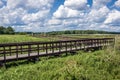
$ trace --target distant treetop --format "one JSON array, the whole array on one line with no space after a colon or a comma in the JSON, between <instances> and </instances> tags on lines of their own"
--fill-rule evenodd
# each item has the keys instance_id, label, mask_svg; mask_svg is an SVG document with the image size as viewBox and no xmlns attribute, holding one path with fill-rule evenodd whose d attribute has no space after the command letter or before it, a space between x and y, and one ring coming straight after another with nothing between
<instances>
[{"instance_id":1,"label":"distant treetop","mask_svg":"<svg viewBox=\"0 0 120 80\"><path fill-rule=\"evenodd\" d=\"M14 34L15 32L15 31L12 27L8 26L10 27L6 27L0 26L0 34Z\"/></svg>"}]
</instances>

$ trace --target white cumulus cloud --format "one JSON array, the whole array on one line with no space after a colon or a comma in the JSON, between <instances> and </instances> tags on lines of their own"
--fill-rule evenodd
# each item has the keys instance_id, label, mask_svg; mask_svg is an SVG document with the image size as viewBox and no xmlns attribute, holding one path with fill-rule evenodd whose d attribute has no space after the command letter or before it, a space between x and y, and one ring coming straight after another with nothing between
<instances>
[{"instance_id":1,"label":"white cumulus cloud","mask_svg":"<svg viewBox=\"0 0 120 80\"><path fill-rule=\"evenodd\" d=\"M17 31L18 29L26 31L24 30L27 29L25 30L30 29L34 31L38 30L38 29L33 27L38 26L38 28L41 27L43 27L45 22L46 21L49 14L51 8L54 1L55 0L6 0L6 5L4 7L0 8L0 25L7 26L13 26L16 30L17 27ZM42 26L41 24L42 22ZM15 27L16 25L16 28Z\"/></svg>"},{"instance_id":2,"label":"white cumulus cloud","mask_svg":"<svg viewBox=\"0 0 120 80\"><path fill-rule=\"evenodd\" d=\"M26 23L27 24L31 23L32 22L36 22L44 20L47 16L46 16L49 12L49 10L42 10L44 11L40 11L36 13L26 14L22 17L22 21Z\"/></svg>"},{"instance_id":3,"label":"white cumulus cloud","mask_svg":"<svg viewBox=\"0 0 120 80\"><path fill-rule=\"evenodd\" d=\"M103 7L102 7L98 9L92 9L88 15L88 17L89 21L98 23L105 22L103 21L107 18L106 17L108 14L110 10L105 6Z\"/></svg>"},{"instance_id":4,"label":"white cumulus cloud","mask_svg":"<svg viewBox=\"0 0 120 80\"><path fill-rule=\"evenodd\" d=\"M117 22L117 25L120 23L119 16L120 11L118 11L110 10L107 6L107 4L111 2L111 0L93 0L93 3L91 8L89 7L87 3L88 3L87 0L65 0L64 4L59 7L56 11L56 12L53 13L53 17L48 22L54 21L55 19L59 20L61 24L55 24L57 25L49 24L49 26L53 27L54 25L54 29L57 28L55 29L59 28L57 26L61 27L63 30L72 29L89 29L93 30L91 29L100 30L110 30L108 31L117 30L113 27L116 25ZM110 25L111 24L113 25Z\"/></svg>"},{"instance_id":5,"label":"white cumulus cloud","mask_svg":"<svg viewBox=\"0 0 120 80\"><path fill-rule=\"evenodd\" d=\"M104 23L107 24L115 26L120 26L120 11L115 10L111 11L108 15L107 18Z\"/></svg>"},{"instance_id":6,"label":"white cumulus cloud","mask_svg":"<svg viewBox=\"0 0 120 80\"><path fill-rule=\"evenodd\" d=\"M58 19L52 19L48 21L48 25L60 25L62 21Z\"/></svg>"},{"instance_id":7,"label":"white cumulus cloud","mask_svg":"<svg viewBox=\"0 0 120 80\"><path fill-rule=\"evenodd\" d=\"M0 7L4 7L2 6L4 5L2 1L0 0Z\"/></svg>"},{"instance_id":8,"label":"white cumulus cloud","mask_svg":"<svg viewBox=\"0 0 120 80\"><path fill-rule=\"evenodd\" d=\"M74 10L70 8L66 7L62 5L58 8L58 10L52 15L56 18L72 18L77 17L81 14L80 13L78 10Z\"/></svg>"},{"instance_id":9,"label":"white cumulus cloud","mask_svg":"<svg viewBox=\"0 0 120 80\"><path fill-rule=\"evenodd\" d=\"M66 0L64 4L64 6L68 7L72 9L84 10L85 9L88 7L87 2L87 0Z\"/></svg>"},{"instance_id":10,"label":"white cumulus cloud","mask_svg":"<svg viewBox=\"0 0 120 80\"><path fill-rule=\"evenodd\" d=\"M112 7L112 9L108 6L111 6L108 4L114 1L112 0L92 0L93 3L91 5L87 2L90 0L65 0L63 5L62 3L55 12L51 13L53 8L52 7L55 0L0 0L0 25L7 26L11 26L15 28L17 32L18 31L37 31L35 32L44 31L52 31L61 30L76 29L74 30L83 29L91 29L100 30L119 31L120 29L120 0L115 1L115 2Z\"/></svg>"},{"instance_id":11,"label":"white cumulus cloud","mask_svg":"<svg viewBox=\"0 0 120 80\"><path fill-rule=\"evenodd\" d=\"M119 8L120 8L120 0L119 0L115 2L115 6Z\"/></svg>"},{"instance_id":12,"label":"white cumulus cloud","mask_svg":"<svg viewBox=\"0 0 120 80\"><path fill-rule=\"evenodd\" d=\"M105 4L107 4L112 0L93 0L93 7L95 8L99 8L105 6L107 5Z\"/></svg>"}]
</instances>

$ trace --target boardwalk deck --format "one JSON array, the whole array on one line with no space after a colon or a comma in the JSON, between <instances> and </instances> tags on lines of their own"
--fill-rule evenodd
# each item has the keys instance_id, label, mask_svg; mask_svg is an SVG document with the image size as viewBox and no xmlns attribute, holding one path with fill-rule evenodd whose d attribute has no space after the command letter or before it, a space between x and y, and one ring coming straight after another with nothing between
<instances>
[{"instance_id":1,"label":"boardwalk deck","mask_svg":"<svg viewBox=\"0 0 120 80\"><path fill-rule=\"evenodd\" d=\"M0 45L0 56L1 54L0 61L2 63L4 63L12 61L20 60L29 59L41 57L46 56L51 56L58 55L60 54L69 52L74 51L82 50L92 48L99 48L104 46L113 45L115 40L113 39L115 38L104 38L100 39L88 39L74 40L62 41L46 42L31 42L17 43L1 44Z\"/></svg>"}]
</instances>

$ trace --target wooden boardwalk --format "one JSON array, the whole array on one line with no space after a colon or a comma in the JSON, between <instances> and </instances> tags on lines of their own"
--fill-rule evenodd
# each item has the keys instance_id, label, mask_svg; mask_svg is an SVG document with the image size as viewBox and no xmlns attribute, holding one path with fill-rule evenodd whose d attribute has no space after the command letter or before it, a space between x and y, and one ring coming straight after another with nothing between
<instances>
[{"instance_id":1,"label":"wooden boardwalk","mask_svg":"<svg viewBox=\"0 0 120 80\"><path fill-rule=\"evenodd\" d=\"M0 44L0 63L4 63L18 60L31 59L33 59L45 56L53 56L62 54L66 53L66 54L70 52L82 50L94 49L103 47L105 46L114 45L115 39L113 38L100 38L98 39L87 39L73 40L61 41L45 42L30 42L16 43L12 43Z\"/></svg>"}]
</instances>

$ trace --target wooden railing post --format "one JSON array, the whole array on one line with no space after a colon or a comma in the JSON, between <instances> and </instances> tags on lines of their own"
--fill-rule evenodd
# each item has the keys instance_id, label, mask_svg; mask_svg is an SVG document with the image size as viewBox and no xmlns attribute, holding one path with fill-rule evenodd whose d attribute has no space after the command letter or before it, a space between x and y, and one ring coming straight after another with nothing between
<instances>
[{"instance_id":1,"label":"wooden railing post","mask_svg":"<svg viewBox=\"0 0 120 80\"><path fill-rule=\"evenodd\" d=\"M30 57L31 49L31 45L28 45L28 57Z\"/></svg>"},{"instance_id":2,"label":"wooden railing post","mask_svg":"<svg viewBox=\"0 0 120 80\"><path fill-rule=\"evenodd\" d=\"M107 46L109 41L107 38Z\"/></svg>"},{"instance_id":3,"label":"wooden railing post","mask_svg":"<svg viewBox=\"0 0 120 80\"><path fill-rule=\"evenodd\" d=\"M50 49L49 47L50 51L52 50L51 46L51 42L49 45Z\"/></svg>"},{"instance_id":4,"label":"wooden railing post","mask_svg":"<svg viewBox=\"0 0 120 80\"><path fill-rule=\"evenodd\" d=\"M18 43L16 46L16 58L18 61Z\"/></svg>"},{"instance_id":5,"label":"wooden railing post","mask_svg":"<svg viewBox=\"0 0 120 80\"><path fill-rule=\"evenodd\" d=\"M115 51L115 43L116 45L115 37L113 40L112 38L114 49Z\"/></svg>"},{"instance_id":6,"label":"wooden railing post","mask_svg":"<svg viewBox=\"0 0 120 80\"><path fill-rule=\"evenodd\" d=\"M90 47L92 47L92 40L90 40Z\"/></svg>"},{"instance_id":7,"label":"wooden railing post","mask_svg":"<svg viewBox=\"0 0 120 80\"><path fill-rule=\"evenodd\" d=\"M104 43L102 38L101 41L101 46L104 46Z\"/></svg>"},{"instance_id":8,"label":"wooden railing post","mask_svg":"<svg viewBox=\"0 0 120 80\"><path fill-rule=\"evenodd\" d=\"M98 40L98 46L100 46L100 40Z\"/></svg>"},{"instance_id":9,"label":"wooden railing post","mask_svg":"<svg viewBox=\"0 0 120 80\"><path fill-rule=\"evenodd\" d=\"M59 44L59 53L61 53L61 46L62 46L60 41Z\"/></svg>"},{"instance_id":10,"label":"wooden railing post","mask_svg":"<svg viewBox=\"0 0 120 80\"><path fill-rule=\"evenodd\" d=\"M54 43L52 43L52 53L54 53Z\"/></svg>"},{"instance_id":11,"label":"wooden railing post","mask_svg":"<svg viewBox=\"0 0 120 80\"><path fill-rule=\"evenodd\" d=\"M11 46L9 46L10 56L12 55L11 52Z\"/></svg>"},{"instance_id":12,"label":"wooden railing post","mask_svg":"<svg viewBox=\"0 0 120 80\"><path fill-rule=\"evenodd\" d=\"M98 38L98 46L100 46L100 43L99 45L100 41Z\"/></svg>"},{"instance_id":13,"label":"wooden railing post","mask_svg":"<svg viewBox=\"0 0 120 80\"><path fill-rule=\"evenodd\" d=\"M85 40L83 40L83 46L85 50Z\"/></svg>"},{"instance_id":14,"label":"wooden railing post","mask_svg":"<svg viewBox=\"0 0 120 80\"><path fill-rule=\"evenodd\" d=\"M105 47L106 45L106 39L104 39L105 43Z\"/></svg>"},{"instance_id":15,"label":"wooden railing post","mask_svg":"<svg viewBox=\"0 0 120 80\"><path fill-rule=\"evenodd\" d=\"M46 54L48 54L48 44L46 42Z\"/></svg>"},{"instance_id":16,"label":"wooden railing post","mask_svg":"<svg viewBox=\"0 0 120 80\"><path fill-rule=\"evenodd\" d=\"M104 39L105 41L105 47L106 45L106 39Z\"/></svg>"},{"instance_id":17,"label":"wooden railing post","mask_svg":"<svg viewBox=\"0 0 120 80\"><path fill-rule=\"evenodd\" d=\"M3 50L4 57L4 63L6 63L6 50L4 45L3 48L4 52Z\"/></svg>"},{"instance_id":18,"label":"wooden railing post","mask_svg":"<svg viewBox=\"0 0 120 80\"><path fill-rule=\"evenodd\" d=\"M65 46L66 56L67 54L67 42L65 42Z\"/></svg>"},{"instance_id":19,"label":"wooden railing post","mask_svg":"<svg viewBox=\"0 0 120 80\"><path fill-rule=\"evenodd\" d=\"M96 39L97 46L96 44L97 48L98 46L98 39Z\"/></svg>"},{"instance_id":20,"label":"wooden railing post","mask_svg":"<svg viewBox=\"0 0 120 80\"><path fill-rule=\"evenodd\" d=\"M97 47L97 40L95 39L96 46L94 47Z\"/></svg>"},{"instance_id":21,"label":"wooden railing post","mask_svg":"<svg viewBox=\"0 0 120 80\"><path fill-rule=\"evenodd\" d=\"M70 50L72 50L72 41L70 41Z\"/></svg>"},{"instance_id":22,"label":"wooden railing post","mask_svg":"<svg viewBox=\"0 0 120 80\"><path fill-rule=\"evenodd\" d=\"M75 40L75 48L77 51L77 44Z\"/></svg>"},{"instance_id":23,"label":"wooden railing post","mask_svg":"<svg viewBox=\"0 0 120 80\"><path fill-rule=\"evenodd\" d=\"M86 40L86 47L89 48L89 40Z\"/></svg>"},{"instance_id":24,"label":"wooden railing post","mask_svg":"<svg viewBox=\"0 0 120 80\"><path fill-rule=\"evenodd\" d=\"M80 49L79 47L80 51L82 47L81 39L79 42L79 45Z\"/></svg>"},{"instance_id":25,"label":"wooden railing post","mask_svg":"<svg viewBox=\"0 0 120 80\"><path fill-rule=\"evenodd\" d=\"M96 48L97 46L97 40L95 40L96 44Z\"/></svg>"},{"instance_id":26,"label":"wooden railing post","mask_svg":"<svg viewBox=\"0 0 120 80\"><path fill-rule=\"evenodd\" d=\"M43 43L43 51L45 51L45 47Z\"/></svg>"},{"instance_id":27,"label":"wooden railing post","mask_svg":"<svg viewBox=\"0 0 120 80\"><path fill-rule=\"evenodd\" d=\"M104 47L106 44L106 42L104 38Z\"/></svg>"},{"instance_id":28,"label":"wooden railing post","mask_svg":"<svg viewBox=\"0 0 120 80\"><path fill-rule=\"evenodd\" d=\"M57 43L55 43L56 45L56 51L57 49Z\"/></svg>"},{"instance_id":29,"label":"wooden railing post","mask_svg":"<svg viewBox=\"0 0 120 80\"><path fill-rule=\"evenodd\" d=\"M39 57L39 43L37 46L37 51Z\"/></svg>"},{"instance_id":30,"label":"wooden railing post","mask_svg":"<svg viewBox=\"0 0 120 80\"><path fill-rule=\"evenodd\" d=\"M22 46L21 44L20 48L21 50L21 55L23 53Z\"/></svg>"}]
</instances>

